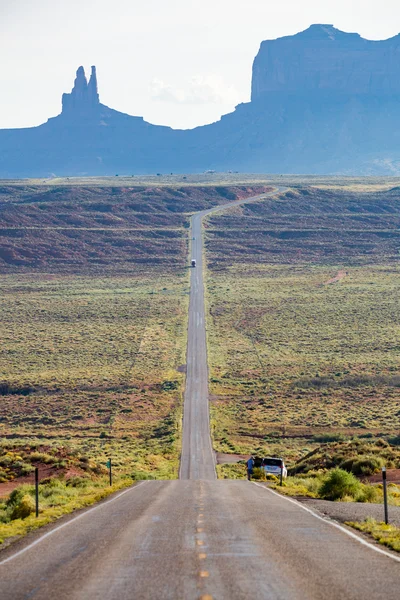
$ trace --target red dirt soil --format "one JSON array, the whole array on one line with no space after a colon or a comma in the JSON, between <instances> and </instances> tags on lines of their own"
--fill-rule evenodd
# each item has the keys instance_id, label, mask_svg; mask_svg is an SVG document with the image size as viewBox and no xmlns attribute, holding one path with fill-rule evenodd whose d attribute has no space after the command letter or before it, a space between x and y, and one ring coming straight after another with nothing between
<instances>
[{"instance_id":1,"label":"red dirt soil","mask_svg":"<svg viewBox=\"0 0 400 600\"><path fill-rule=\"evenodd\" d=\"M387 483L393 483L400 484L400 469L387 469ZM382 473L377 473L362 479L366 483L382 483Z\"/></svg>"},{"instance_id":2,"label":"red dirt soil","mask_svg":"<svg viewBox=\"0 0 400 600\"><path fill-rule=\"evenodd\" d=\"M53 466L41 463L31 465L39 468L39 480L63 476L67 479L72 477L85 475L83 471L73 467L66 469L60 469ZM17 477L11 481L0 484L0 498L5 498L15 489L21 485L26 484L33 485L35 480L35 474L33 471L30 475Z\"/></svg>"}]
</instances>

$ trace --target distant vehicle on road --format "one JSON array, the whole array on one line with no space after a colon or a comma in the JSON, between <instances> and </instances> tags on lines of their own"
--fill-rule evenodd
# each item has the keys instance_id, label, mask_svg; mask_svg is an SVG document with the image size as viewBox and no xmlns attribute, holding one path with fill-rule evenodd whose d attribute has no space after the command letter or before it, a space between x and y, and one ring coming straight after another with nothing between
<instances>
[{"instance_id":1,"label":"distant vehicle on road","mask_svg":"<svg viewBox=\"0 0 400 600\"><path fill-rule=\"evenodd\" d=\"M283 459L279 458L268 458L263 459L262 463L262 467L265 471L266 474L271 474L275 475L279 477L282 469L282 477L285 479L287 476L287 470L285 465Z\"/></svg>"},{"instance_id":2,"label":"distant vehicle on road","mask_svg":"<svg viewBox=\"0 0 400 600\"><path fill-rule=\"evenodd\" d=\"M191 264L192 267L196 267L196 260L194 259L192 259Z\"/></svg>"}]
</instances>

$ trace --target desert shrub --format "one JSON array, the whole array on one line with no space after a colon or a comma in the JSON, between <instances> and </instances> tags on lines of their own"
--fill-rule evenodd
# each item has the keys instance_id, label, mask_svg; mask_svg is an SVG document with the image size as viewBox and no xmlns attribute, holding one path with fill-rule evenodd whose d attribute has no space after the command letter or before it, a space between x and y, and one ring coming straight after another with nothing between
<instances>
[{"instance_id":1,"label":"desert shrub","mask_svg":"<svg viewBox=\"0 0 400 600\"><path fill-rule=\"evenodd\" d=\"M45 484L46 489L52 489L62 487L65 485L65 481L59 478L55 477L48 477L50 478L43 479L40 484Z\"/></svg>"},{"instance_id":2,"label":"desert shrub","mask_svg":"<svg viewBox=\"0 0 400 600\"><path fill-rule=\"evenodd\" d=\"M356 475L362 475L366 476L371 475L379 471L383 465L384 461L380 457L374 456L365 456L360 458L354 457L348 459L344 461L340 464L340 468Z\"/></svg>"},{"instance_id":3,"label":"desert shrub","mask_svg":"<svg viewBox=\"0 0 400 600\"><path fill-rule=\"evenodd\" d=\"M400 387L400 377L396 376L392 377L388 376L357 375L336 379L330 376L317 376L313 378L303 378L298 380L293 384L295 388L302 389L341 388L356 388L364 386L372 387L371 386L383 385L391 387Z\"/></svg>"},{"instance_id":4,"label":"desert shrub","mask_svg":"<svg viewBox=\"0 0 400 600\"><path fill-rule=\"evenodd\" d=\"M147 480L152 480L156 478L152 475L152 474L141 471L135 471L130 474L131 478L136 481Z\"/></svg>"},{"instance_id":5,"label":"desert shrub","mask_svg":"<svg viewBox=\"0 0 400 600\"><path fill-rule=\"evenodd\" d=\"M76 488L77 487L81 488L86 487L91 483L91 480L87 478L78 476L74 476L74 477L69 478L66 483L67 486Z\"/></svg>"},{"instance_id":6,"label":"desert shrub","mask_svg":"<svg viewBox=\"0 0 400 600\"><path fill-rule=\"evenodd\" d=\"M388 439L388 440L390 444L395 446L400 445L400 435L394 437L392 437Z\"/></svg>"},{"instance_id":7,"label":"desert shrub","mask_svg":"<svg viewBox=\"0 0 400 600\"><path fill-rule=\"evenodd\" d=\"M340 442L340 441L344 442L349 438L341 433L336 434L334 433L329 433L325 434L314 435L312 439L316 442L321 443Z\"/></svg>"},{"instance_id":8,"label":"desert shrub","mask_svg":"<svg viewBox=\"0 0 400 600\"><path fill-rule=\"evenodd\" d=\"M24 495L28 493L32 488L33 490L32 486L23 485L14 489L10 494L7 500L6 501L6 506L9 507L13 507L19 503Z\"/></svg>"},{"instance_id":9,"label":"desert shrub","mask_svg":"<svg viewBox=\"0 0 400 600\"><path fill-rule=\"evenodd\" d=\"M380 438L376 440L375 445L380 448L386 448L390 447L390 446L389 442L384 439Z\"/></svg>"},{"instance_id":10,"label":"desert shrub","mask_svg":"<svg viewBox=\"0 0 400 600\"><path fill-rule=\"evenodd\" d=\"M1 522L6 522L10 520L27 518L35 509L35 504L32 495L34 487L27 485L23 485L13 490L3 506Z\"/></svg>"},{"instance_id":11,"label":"desert shrub","mask_svg":"<svg viewBox=\"0 0 400 600\"><path fill-rule=\"evenodd\" d=\"M381 497L380 490L375 487L371 485L363 485L358 496L356 498L357 502L361 502L374 503L381 501Z\"/></svg>"},{"instance_id":12,"label":"desert shrub","mask_svg":"<svg viewBox=\"0 0 400 600\"><path fill-rule=\"evenodd\" d=\"M265 481L266 480L266 476L265 471L263 468L259 467L255 467L253 470L253 472L252 479Z\"/></svg>"},{"instance_id":13,"label":"desert shrub","mask_svg":"<svg viewBox=\"0 0 400 600\"><path fill-rule=\"evenodd\" d=\"M247 475L245 461L242 461L238 463L226 463L217 465L217 470L218 478L221 478L230 480L235 479L235 480L240 479L246 479Z\"/></svg>"},{"instance_id":14,"label":"desert shrub","mask_svg":"<svg viewBox=\"0 0 400 600\"><path fill-rule=\"evenodd\" d=\"M14 469L19 469L19 474L23 476L24 476L28 475L36 469L33 466L28 463L22 461L19 465L15 464L13 466Z\"/></svg>"},{"instance_id":15,"label":"desert shrub","mask_svg":"<svg viewBox=\"0 0 400 600\"><path fill-rule=\"evenodd\" d=\"M35 451L30 454L30 460L33 462L37 462L35 461L41 462L45 464L49 464L54 463L57 459L53 456L47 453L43 452Z\"/></svg>"},{"instance_id":16,"label":"desert shrub","mask_svg":"<svg viewBox=\"0 0 400 600\"><path fill-rule=\"evenodd\" d=\"M172 381L166 380L168 381L164 381L161 386L162 391L170 391L178 389L179 385L179 382L177 381Z\"/></svg>"},{"instance_id":17,"label":"desert shrub","mask_svg":"<svg viewBox=\"0 0 400 600\"><path fill-rule=\"evenodd\" d=\"M335 468L328 473L323 482L319 490L320 497L329 500L340 500L347 496L355 498L360 494L362 484L360 482L354 475L354 474L339 468Z\"/></svg>"},{"instance_id":18,"label":"desert shrub","mask_svg":"<svg viewBox=\"0 0 400 600\"><path fill-rule=\"evenodd\" d=\"M289 477L283 481L283 486L272 485L273 488L278 489L286 495L295 496L300 496L311 497L315 498L318 497L320 486L321 488L321 481L320 477Z\"/></svg>"},{"instance_id":19,"label":"desert shrub","mask_svg":"<svg viewBox=\"0 0 400 600\"><path fill-rule=\"evenodd\" d=\"M28 494L24 494L20 499L13 507L11 513L11 520L18 519L23 519L27 517L35 511L35 503L32 497Z\"/></svg>"},{"instance_id":20,"label":"desert shrub","mask_svg":"<svg viewBox=\"0 0 400 600\"><path fill-rule=\"evenodd\" d=\"M9 384L8 382L2 381L0 384L0 396L5 395L22 395L26 396L36 391L30 386L26 385L18 386Z\"/></svg>"},{"instance_id":21,"label":"desert shrub","mask_svg":"<svg viewBox=\"0 0 400 600\"><path fill-rule=\"evenodd\" d=\"M379 457L366 457L361 459L354 462L352 472L357 475L363 475L367 476L379 472L384 463L383 459Z\"/></svg>"}]
</instances>

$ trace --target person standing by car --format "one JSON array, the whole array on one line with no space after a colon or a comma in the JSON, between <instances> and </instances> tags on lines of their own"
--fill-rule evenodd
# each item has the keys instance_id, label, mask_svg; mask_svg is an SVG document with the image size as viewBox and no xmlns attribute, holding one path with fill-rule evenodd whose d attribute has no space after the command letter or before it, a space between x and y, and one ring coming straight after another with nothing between
<instances>
[{"instance_id":1,"label":"person standing by car","mask_svg":"<svg viewBox=\"0 0 400 600\"><path fill-rule=\"evenodd\" d=\"M252 456L251 455L246 464L247 468L247 477L250 482L251 479L252 474L253 476L254 462L254 457Z\"/></svg>"}]
</instances>

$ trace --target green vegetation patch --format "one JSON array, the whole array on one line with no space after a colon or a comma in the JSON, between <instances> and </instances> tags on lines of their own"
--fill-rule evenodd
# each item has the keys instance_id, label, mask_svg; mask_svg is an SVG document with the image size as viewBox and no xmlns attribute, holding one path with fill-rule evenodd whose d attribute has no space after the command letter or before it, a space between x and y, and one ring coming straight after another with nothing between
<instances>
[{"instance_id":1,"label":"green vegetation patch","mask_svg":"<svg viewBox=\"0 0 400 600\"><path fill-rule=\"evenodd\" d=\"M374 519L367 519L366 521L361 523L355 522L347 522L346 524L364 533L371 535L375 540L393 550L400 552L400 528L393 525L376 522Z\"/></svg>"},{"instance_id":2,"label":"green vegetation patch","mask_svg":"<svg viewBox=\"0 0 400 600\"><path fill-rule=\"evenodd\" d=\"M16 488L4 502L0 504L0 544L14 539L54 521L64 515L88 506L103 499L122 488L132 485L132 480L128 478L120 478L111 486L107 485L107 478L100 478L93 480L88 478L76 477L68 480L57 479L45 480L39 485L39 505L40 509L39 516L35 517L35 488L31 485L24 485Z\"/></svg>"},{"instance_id":3,"label":"green vegetation patch","mask_svg":"<svg viewBox=\"0 0 400 600\"><path fill-rule=\"evenodd\" d=\"M333 501L372 503L383 503L383 489L381 484L373 484L363 483L353 474L339 468L335 468L323 473L314 474L307 476L288 477L284 482L282 486L275 484L271 486L282 494L296 497L310 497ZM388 500L391 505L400 506L400 487L395 484L388 484Z\"/></svg>"}]
</instances>

